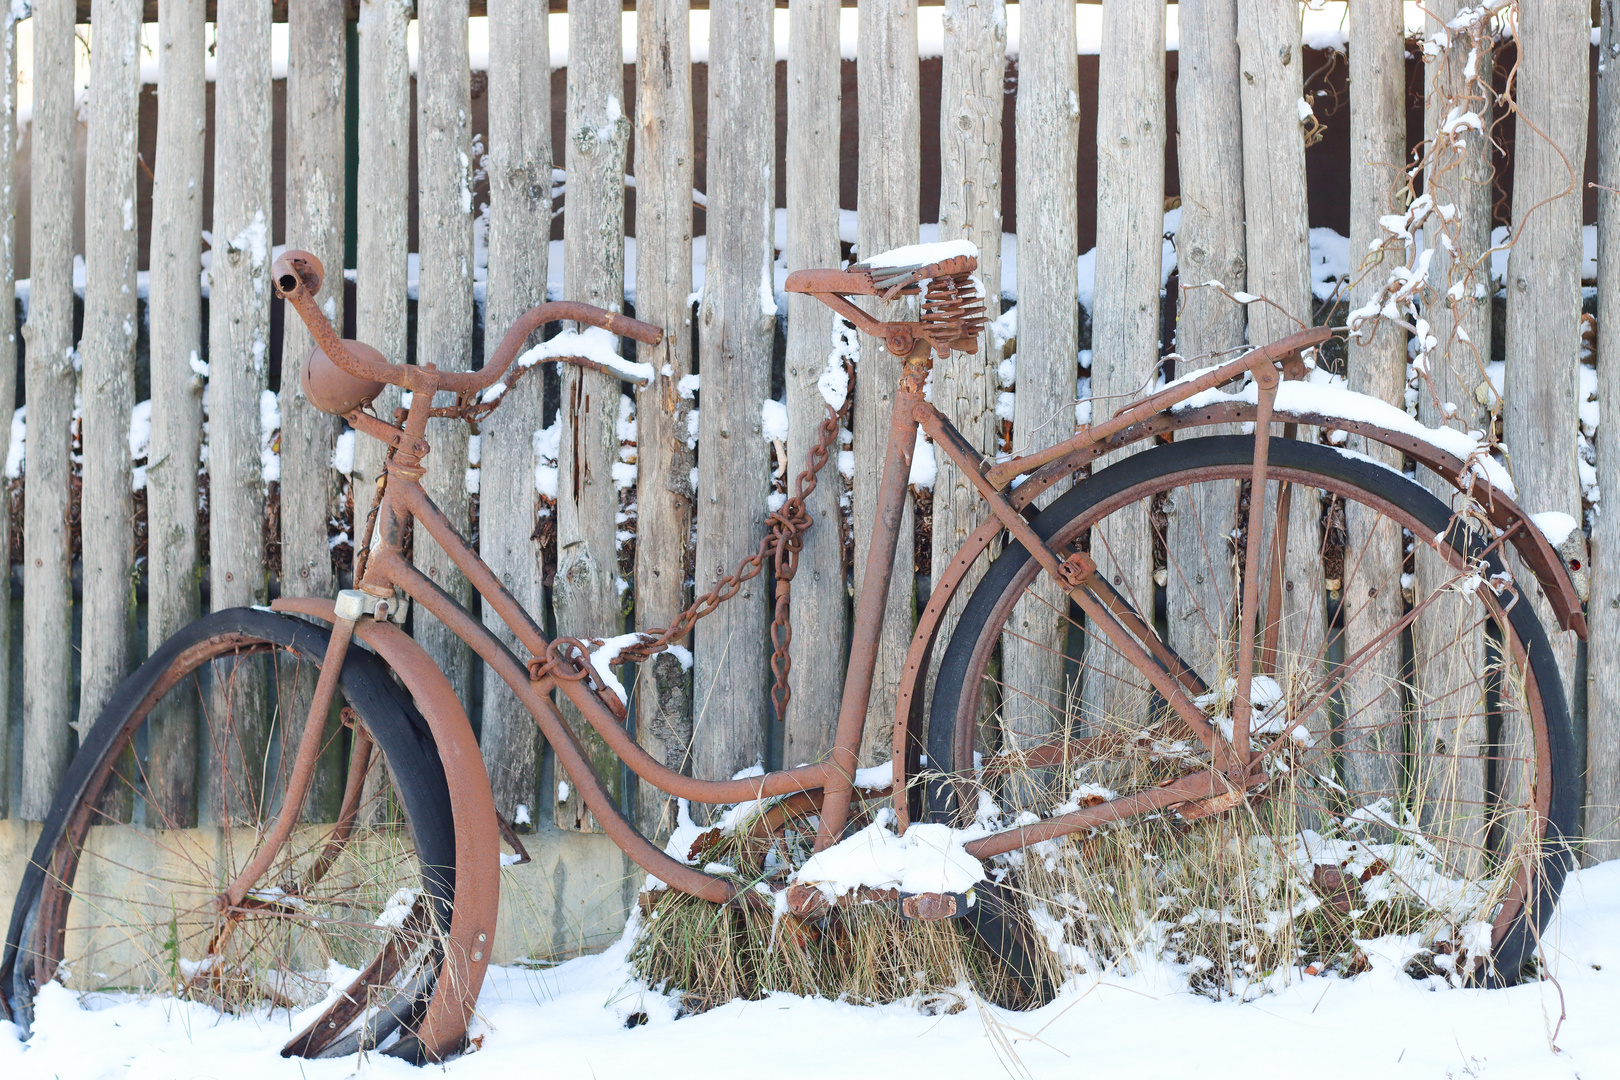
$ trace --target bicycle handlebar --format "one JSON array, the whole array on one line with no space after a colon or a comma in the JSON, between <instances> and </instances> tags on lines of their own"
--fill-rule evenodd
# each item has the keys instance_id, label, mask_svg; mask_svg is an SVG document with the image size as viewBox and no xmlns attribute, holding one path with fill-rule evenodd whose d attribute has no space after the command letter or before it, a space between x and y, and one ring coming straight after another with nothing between
<instances>
[{"instance_id":1,"label":"bicycle handlebar","mask_svg":"<svg viewBox=\"0 0 1620 1080\"><path fill-rule=\"evenodd\" d=\"M614 334L654 346L662 342L663 330L658 326L580 302L562 301L543 303L527 311L514 322L488 363L475 372L432 371L415 365L393 363L358 355L346 346L314 301L324 281L324 268L317 257L306 251L290 250L277 257L272 266L272 279L277 296L291 303L317 343L339 368L358 378L389 383L411 390L426 389L430 380L435 388L462 394L478 394L504 376L531 333L548 322L565 320L603 328Z\"/></svg>"}]
</instances>

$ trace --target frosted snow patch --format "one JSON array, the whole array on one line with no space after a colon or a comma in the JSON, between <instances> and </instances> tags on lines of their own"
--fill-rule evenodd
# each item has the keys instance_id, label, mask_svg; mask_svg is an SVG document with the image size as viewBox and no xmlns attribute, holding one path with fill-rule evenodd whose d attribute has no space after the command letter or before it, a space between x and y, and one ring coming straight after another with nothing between
<instances>
[{"instance_id":1,"label":"frosted snow patch","mask_svg":"<svg viewBox=\"0 0 1620 1080\"><path fill-rule=\"evenodd\" d=\"M982 864L963 849L963 835L941 823L913 823L902 836L888 829L893 814L885 808L874 822L840 843L811 856L795 875L798 882L817 885L830 900L863 886L874 889L898 888L902 893L966 892L986 877Z\"/></svg>"},{"instance_id":2,"label":"frosted snow patch","mask_svg":"<svg viewBox=\"0 0 1620 1080\"><path fill-rule=\"evenodd\" d=\"M863 261L860 265L873 269L925 265L963 256L977 258L979 254L978 246L966 239L953 240L903 246L883 252Z\"/></svg>"},{"instance_id":3,"label":"frosted snow patch","mask_svg":"<svg viewBox=\"0 0 1620 1080\"><path fill-rule=\"evenodd\" d=\"M1567 513L1556 511L1531 514L1531 519L1554 548L1558 548L1577 527L1577 520Z\"/></svg>"},{"instance_id":4,"label":"frosted snow patch","mask_svg":"<svg viewBox=\"0 0 1620 1080\"><path fill-rule=\"evenodd\" d=\"M655 378L655 369L648 364L624 360L618 353L615 335L600 327L588 327L582 331L564 331L521 354L516 361L519 367L526 368L542 360L566 357L583 357L601 365L626 381L649 383Z\"/></svg>"}]
</instances>

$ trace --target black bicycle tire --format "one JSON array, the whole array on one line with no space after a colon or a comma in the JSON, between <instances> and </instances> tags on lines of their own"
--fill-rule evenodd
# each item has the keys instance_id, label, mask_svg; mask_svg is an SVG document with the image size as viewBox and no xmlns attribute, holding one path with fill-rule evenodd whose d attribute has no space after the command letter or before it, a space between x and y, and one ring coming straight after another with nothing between
<instances>
[{"instance_id":1,"label":"black bicycle tire","mask_svg":"<svg viewBox=\"0 0 1620 1080\"><path fill-rule=\"evenodd\" d=\"M1486 985L1511 985L1534 951L1572 864L1571 838L1577 837L1580 796L1575 737L1562 682L1548 635L1528 603L1513 604L1507 615L1525 649L1541 696L1547 725L1551 798L1534 891L1493 952ZM1115 463L1072 487L1031 520L1032 528L1045 540L1092 506L1136 485L1202 467L1239 465L1253 461L1254 443L1252 435L1211 436L1156 446ZM983 576L966 604L943 656L929 710L926 744L929 761L949 772L962 767L954 760L958 706L969 661L990 616L1031 556L1023 546L1010 543ZM1371 460L1344 454L1329 446L1273 436L1267 459L1272 465L1315 473L1361 489L1407 510L1465 555L1452 526L1452 511L1424 486ZM1015 974L1037 969L1022 949L1022 933L1006 923L1005 905L992 905L970 921L988 947L1013 942L1001 960ZM957 822L954 784L933 781L924 788L924 811L927 821ZM1483 554L1491 575L1504 569L1495 551Z\"/></svg>"},{"instance_id":2,"label":"black bicycle tire","mask_svg":"<svg viewBox=\"0 0 1620 1080\"><path fill-rule=\"evenodd\" d=\"M31 925L45 878L44 868L103 759L125 745L124 734L142 701L183 651L211 638L234 631L294 651L300 658L318 664L324 655L329 634L326 628L263 608L234 608L213 613L191 622L166 641L116 689L105 708L85 735L58 790L18 889L0 963L0 1011L28 1032L32 1014L30 985L18 959L25 928ZM344 699L363 720L388 769L411 830L412 840L424 866L424 890L434 898L439 925L448 926L455 893L455 849L451 800L443 768L428 725L381 658L361 647L349 649L339 683Z\"/></svg>"}]
</instances>

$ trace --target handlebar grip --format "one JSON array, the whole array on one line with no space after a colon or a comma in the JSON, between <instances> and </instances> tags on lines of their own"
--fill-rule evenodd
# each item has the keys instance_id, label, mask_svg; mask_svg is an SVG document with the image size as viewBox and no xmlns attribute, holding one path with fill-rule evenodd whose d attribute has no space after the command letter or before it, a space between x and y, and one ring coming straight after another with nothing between
<instances>
[{"instance_id":1,"label":"handlebar grip","mask_svg":"<svg viewBox=\"0 0 1620 1080\"><path fill-rule=\"evenodd\" d=\"M319 293L324 280L324 267L319 259L311 252L296 249L286 251L274 260L271 270L272 278L277 295L283 299L292 300L302 292L312 296Z\"/></svg>"}]
</instances>

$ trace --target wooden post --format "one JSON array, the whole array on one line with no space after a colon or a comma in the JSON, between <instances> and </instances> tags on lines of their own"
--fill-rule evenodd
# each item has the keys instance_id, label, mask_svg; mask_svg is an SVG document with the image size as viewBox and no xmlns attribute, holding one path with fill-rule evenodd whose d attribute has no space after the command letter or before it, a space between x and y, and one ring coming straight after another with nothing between
<instances>
[{"instance_id":1,"label":"wooden post","mask_svg":"<svg viewBox=\"0 0 1620 1080\"><path fill-rule=\"evenodd\" d=\"M544 8L517 0L498 0L490 5L489 159L490 197L488 238L489 266L485 311L485 360L496 350L507 329L522 313L545 300L551 209L550 80L547 14ZM540 546L533 538L537 505L534 477L534 432L541 427L542 377L536 370L509 392L495 413L480 425L480 554L510 592L537 621L544 621ZM539 744L537 724L502 680L486 677L480 746L500 813L509 819L535 818L517 806L536 807ZM509 648L521 652L515 637L495 613L486 607L484 621Z\"/></svg>"},{"instance_id":2,"label":"wooden post","mask_svg":"<svg viewBox=\"0 0 1620 1080\"><path fill-rule=\"evenodd\" d=\"M1278 307L1258 302L1248 305L1249 339L1255 345L1270 342L1311 323L1307 197L1300 102L1303 98L1300 10L1294 0L1238 0L1238 40L1240 56L1248 292L1264 296ZM1282 611L1281 662L1285 675L1308 678L1321 658L1325 630L1320 503L1315 489L1307 488L1291 492ZM1270 523L1274 518L1268 507L1266 551L1271 551ZM1302 429L1299 437L1315 441L1315 429Z\"/></svg>"},{"instance_id":3,"label":"wooden post","mask_svg":"<svg viewBox=\"0 0 1620 1080\"><path fill-rule=\"evenodd\" d=\"M215 93L215 194L209 328L210 600L214 610L267 602L262 534L266 492L260 450L270 432L261 430L261 397L266 393L271 251L271 14L269 0L244 0L219 12ZM218 824L223 791L256 789L270 720L266 683L255 678L237 677L229 705L237 736L213 758L208 776L210 824ZM228 707L221 699L212 706L218 712ZM232 804L250 808L239 796Z\"/></svg>"},{"instance_id":4,"label":"wooden post","mask_svg":"<svg viewBox=\"0 0 1620 1080\"><path fill-rule=\"evenodd\" d=\"M202 427L201 397L206 369L201 360L200 234L202 226L205 127L204 6L202 0L171 0L160 8L158 126L154 170L149 299L152 426L147 469L148 548L148 649L152 650L201 614L198 536L198 480ZM148 721L147 799L149 823L180 829L196 823L197 704L187 699Z\"/></svg>"},{"instance_id":5,"label":"wooden post","mask_svg":"<svg viewBox=\"0 0 1620 1080\"><path fill-rule=\"evenodd\" d=\"M858 242L861 259L917 242L920 176L920 117L916 3L912 0L870 0L859 7L857 76L859 120ZM889 435L894 396L902 365L877 338L863 335L853 411L855 581L857 606L876 513L877 495ZM897 686L915 621L914 553L913 548L914 509L908 499L902 517L860 753L861 764L870 766L890 758ZM901 320L915 318L915 302L907 299L886 304L874 302L870 310L880 319Z\"/></svg>"},{"instance_id":6,"label":"wooden post","mask_svg":"<svg viewBox=\"0 0 1620 1080\"><path fill-rule=\"evenodd\" d=\"M1384 248L1380 217L1403 213L1405 138L1404 27L1400 0L1351 0L1348 10L1352 46L1350 52L1350 251L1360 264L1352 267L1349 301L1352 310L1363 307L1383 292L1391 264L1405 259L1403 247ZM1399 523L1363 504L1349 503L1345 512L1347 537L1341 608L1345 655L1352 655L1401 618L1404 603L1399 589L1404 543ZM1401 746L1401 649L1386 646L1345 686L1345 772L1359 792L1390 791ZM1406 334L1396 324L1371 322L1350 340L1348 378L1351 389L1404 408L1407 357ZM1360 449L1399 469L1402 455L1370 440Z\"/></svg>"},{"instance_id":7,"label":"wooden post","mask_svg":"<svg viewBox=\"0 0 1620 1080\"><path fill-rule=\"evenodd\" d=\"M288 11L290 53L287 86L287 183L284 237L289 246L312 251L327 270L320 301L323 313L342 336L345 191L344 126L347 61L343 11L325 0L293 0ZM332 468L332 452L342 421L315 408L303 395L300 379L303 362L313 342L300 318L284 320L280 399L283 450L280 477L281 589L283 596L331 597L336 590L326 526L334 511L337 475ZM308 666L284 662L280 683L283 754L294 754L305 723L317 673ZM312 821L334 820L342 802L342 743L330 735L306 799L306 814Z\"/></svg>"},{"instance_id":8,"label":"wooden post","mask_svg":"<svg viewBox=\"0 0 1620 1080\"><path fill-rule=\"evenodd\" d=\"M1078 369L1079 314L1077 280L1078 141L1079 119L1075 6L1065 0L1027 0L1023 3L1016 122L1018 236L1018 343L1013 443L1015 452L1041 449L1071 435L1075 417L1067 404L1074 399ZM1013 699L1003 704L1002 732L1008 739L1039 738L1065 706L1063 652L1068 631L1067 604L1056 599L1057 589L1020 600L1012 619L1013 632L1003 636L1004 680Z\"/></svg>"},{"instance_id":9,"label":"wooden post","mask_svg":"<svg viewBox=\"0 0 1620 1080\"><path fill-rule=\"evenodd\" d=\"M774 120L773 8L769 0L723 0L711 6L707 170L707 268L700 316L699 371L710 390L700 392L695 589L704 593L757 547L765 525L770 446L762 436L762 404L768 395L776 307L764 303L762 291L771 284ZM725 777L761 762L765 754L768 692L766 578L746 582L736 595L695 628L693 774L705 778Z\"/></svg>"},{"instance_id":10,"label":"wooden post","mask_svg":"<svg viewBox=\"0 0 1620 1080\"><path fill-rule=\"evenodd\" d=\"M1165 107L1165 5L1134 0L1106 0L1099 63L1099 111L1097 126L1097 246L1092 334L1092 394L1126 401L1150 387L1159 364L1161 255L1163 242ZM1133 607L1147 615L1154 609L1152 526L1145 503L1111 516L1092 536L1091 557ZM1088 721L1135 712L1141 677L1116 650L1105 646L1087 653L1081 687ZM1105 458L1100 467L1127 455Z\"/></svg>"},{"instance_id":11,"label":"wooden post","mask_svg":"<svg viewBox=\"0 0 1620 1080\"><path fill-rule=\"evenodd\" d=\"M676 385L692 368L692 199L694 156L688 0L663 0L643 5L639 13L637 74L637 264L636 315L666 329L661 346L640 346L638 359L653 366L660 376L637 396L637 533L635 586L636 624L642 629L667 627L687 604L686 568L693 509L690 473L694 457L687 447L687 404ZM692 728L690 662L665 652L637 670L637 736L641 746L667 767L681 771L688 763ZM638 784L636 818L640 827L661 842L676 823L675 803L652 784Z\"/></svg>"},{"instance_id":12,"label":"wooden post","mask_svg":"<svg viewBox=\"0 0 1620 1080\"><path fill-rule=\"evenodd\" d=\"M1455 207L1451 220L1435 227L1447 235L1431 264L1431 303L1425 305L1438 344L1429 359L1430 381L1418 389L1418 417L1426 426L1488 427L1490 416L1479 416L1473 388L1482 382L1493 336L1489 252L1492 222L1491 91L1494 58L1488 29L1477 37L1453 36L1447 51L1430 63L1426 81L1424 132L1429 159L1423 183L1437 204ZM1458 843L1477 845L1482 827L1489 736L1483 686L1466 694L1443 676L1449 671L1474 671L1484 662L1484 611L1459 596L1442 598L1413 624L1419 743L1433 762L1454 758L1453 774L1431 797L1456 799L1451 834ZM1455 573L1423 544L1415 551L1414 597L1427 598ZM1425 32L1431 37L1466 5L1467 0L1446 0L1430 6ZM1454 487L1441 477L1421 470L1420 477L1434 494L1458 510L1463 504ZM1484 130L1460 130L1448 138L1441 131L1454 112L1476 114ZM1436 665L1433 659L1449 652L1455 658ZM1459 640L1459 629L1469 627L1467 640ZM1455 415L1447 416L1446 403L1455 405Z\"/></svg>"},{"instance_id":13,"label":"wooden post","mask_svg":"<svg viewBox=\"0 0 1620 1080\"><path fill-rule=\"evenodd\" d=\"M407 358L407 259L411 86L406 37L411 5L395 0L362 0L359 11L359 100L356 241L356 338L378 348L390 362L403 363ZM365 541L365 525L375 498L375 485L382 472L384 448L380 442L356 434L354 469L351 477L354 505L353 536L357 546ZM391 422L400 392L390 385L374 402L378 416Z\"/></svg>"},{"instance_id":14,"label":"wooden post","mask_svg":"<svg viewBox=\"0 0 1620 1080\"><path fill-rule=\"evenodd\" d=\"M423 0L419 5L419 53L417 87L419 284L417 314L417 363L435 363L442 370L465 370L470 366L473 319L473 249L471 185L471 109L468 43L468 0ZM468 430L460 420L441 418L428 421L427 437L433 449L423 489L458 531L465 532L470 511L465 482ZM466 694L471 678L471 650L435 619L419 607L414 615L414 635L442 669L457 693ZM418 568L465 606L471 600L471 588L440 547L420 529L415 532L413 556Z\"/></svg>"},{"instance_id":15,"label":"wooden post","mask_svg":"<svg viewBox=\"0 0 1620 1080\"><path fill-rule=\"evenodd\" d=\"M24 559L24 639L23 748L20 815L26 820L44 819L72 750L71 628L72 624L71 556L67 518L70 487L71 422L76 382L73 346L74 297L72 283L74 183L74 5L71 0L41 0L33 6L34 107L31 150L31 290L24 335L27 353L25 389L28 406Z\"/></svg>"},{"instance_id":16,"label":"wooden post","mask_svg":"<svg viewBox=\"0 0 1620 1080\"><path fill-rule=\"evenodd\" d=\"M1519 10L1517 21L1518 73L1513 87L1517 108L1510 254L1506 277L1507 295L1504 386L1504 439L1520 505L1529 513L1562 512L1578 522L1582 511L1577 466L1578 363L1581 301L1582 175L1587 127L1590 6L1577 0L1552 0ZM1553 647L1571 704L1575 705L1573 636L1553 630ZM1557 627L1539 590L1528 590L1544 626ZM1578 526L1571 538L1582 538Z\"/></svg>"},{"instance_id":17,"label":"wooden post","mask_svg":"<svg viewBox=\"0 0 1620 1080\"><path fill-rule=\"evenodd\" d=\"M840 248L838 235L840 114L839 6L836 0L793 0L788 64L786 177L787 231L785 255L790 269L839 266ZM844 670L849 617L840 525L841 485L835 462L824 471L806 508L815 523L805 535L791 597L794 665L790 677L791 698L784 725L783 762L790 766L821 760L831 749L843 680L827 676ZM791 496L828 408L817 383L827 366L835 326L832 312L813 297L791 293L787 301L786 405L789 421L785 478ZM942 155L942 168L951 160Z\"/></svg>"},{"instance_id":18,"label":"wooden post","mask_svg":"<svg viewBox=\"0 0 1620 1080\"><path fill-rule=\"evenodd\" d=\"M620 4L607 0L587 0L571 9L567 107L568 144L565 163L569 180L564 226L564 288L568 299L587 302L614 311L622 310L624 293L624 176L631 125L623 108ZM622 624L617 534L618 493L611 472L619 457L618 422L621 392L619 379L571 366L562 377L563 434L560 445L558 507L558 564L553 586L558 634L583 637L612 636ZM565 706L564 715L574 726L597 769L616 796L622 795L619 761L571 708ZM565 798L559 785L555 816L558 826L594 832L597 827L574 785Z\"/></svg>"},{"instance_id":19,"label":"wooden post","mask_svg":"<svg viewBox=\"0 0 1620 1080\"><path fill-rule=\"evenodd\" d=\"M16 44L16 13L8 9L0 14L0 131L0 146L15 146L17 139L16 108L17 65ZM0 818L10 817L13 720L9 710L11 650L9 588L8 575L5 616L0 622L0 656L6 657L5 670L0 676L0 700L8 703L6 718L0 725ZM14 161L0 170L0 298L15 297L15 232L16 188ZM0 339L12 360L0 367L0 417L15 408L17 395L16 366L17 336L16 306L14 301L0 304ZM10 481L0 491L0 549L10 553L11 523Z\"/></svg>"},{"instance_id":20,"label":"wooden post","mask_svg":"<svg viewBox=\"0 0 1620 1080\"><path fill-rule=\"evenodd\" d=\"M1182 292L1176 330L1178 372L1215 362L1215 354L1244 344L1245 309L1213 289L1196 287L1217 280L1233 291L1246 289L1242 134L1236 0L1181 0L1177 91L1178 154L1181 212L1176 249ZM1195 664L1208 659L1212 643L1226 642L1235 600L1230 535L1236 523L1237 484L1194 484L1167 509L1167 624L1170 645ZM1207 434L1234 434L1234 425Z\"/></svg>"},{"instance_id":21,"label":"wooden post","mask_svg":"<svg viewBox=\"0 0 1620 1080\"><path fill-rule=\"evenodd\" d=\"M986 315L994 320L1001 307L1002 156L1006 31L1004 0L954 0L947 4L940 115L941 176L940 187L940 239L969 238L979 249L979 274L984 286ZM993 458L997 449L998 351L993 334L986 330L976 355L955 352L934 364L932 398L937 407L985 456ZM936 580L986 512L972 485L949 458L937 451L932 510L932 568ZM970 573L945 619L934 659L937 666L960 611L983 570L982 564Z\"/></svg>"},{"instance_id":22,"label":"wooden post","mask_svg":"<svg viewBox=\"0 0 1620 1080\"><path fill-rule=\"evenodd\" d=\"M1620 505L1600 506L1591 540L1587 702L1588 729L1586 855L1595 862L1620 857L1620 680L1614 676L1620 669ZM1603 0L1598 92L1599 194L1598 302L1599 306L1598 375L1600 415L1606 413L1610 423L1597 425L1596 444L1599 490L1620 494L1620 382L1620 192L1620 78L1620 27L1620 0Z\"/></svg>"}]
</instances>

